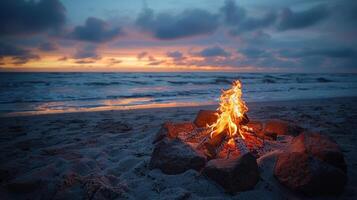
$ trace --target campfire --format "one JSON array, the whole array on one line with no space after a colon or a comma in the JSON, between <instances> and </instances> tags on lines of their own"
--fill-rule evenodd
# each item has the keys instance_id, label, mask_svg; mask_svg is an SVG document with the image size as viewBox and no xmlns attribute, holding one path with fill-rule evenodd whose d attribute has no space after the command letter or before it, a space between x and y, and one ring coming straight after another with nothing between
<instances>
[{"instance_id":1,"label":"campfire","mask_svg":"<svg viewBox=\"0 0 357 200\"><path fill-rule=\"evenodd\" d=\"M229 90L222 90L219 107L216 111L210 110L200 110L193 122L165 122L153 141L154 147L149 166L152 170L157 168L168 174L178 174L193 169L218 183L228 192L232 193L252 189L260 180L259 166L257 160L263 163L266 156L276 156L276 163L273 169L267 170L273 173L277 180L283 185L294 191L310 194L316 194L329 192L338 193L343 190L347 180L346 165L343 155L337 144L329 138L318 133L311 133L292 123L276 119L261 121L250 121L247 114L248 108L242 97L242 82L236 79ZM324 181L328 179L335 181Z\"/></svg>"},{"instance_id":2,"label":"campfire","mask_svg":"<svg viewBox=\"0 0 357 200\"><path fill-rule=\"evenodd\" d=\"M223 149L222 153L229 157L231 153L246 153L251 150L255 151L262 147L264 141L257 137L252 128L247 127L249 120L247 114L248 108L242 97L242 84L240 80L233 81L233 83L231 88L225 91L223 89L220 99L220 103L216 114L218 119L213 124L207 125L205 130L208 134L200 144L198 148L203 144L206 149L206 154L211 158L217 157Z\"/></svg>"}]
</instances>

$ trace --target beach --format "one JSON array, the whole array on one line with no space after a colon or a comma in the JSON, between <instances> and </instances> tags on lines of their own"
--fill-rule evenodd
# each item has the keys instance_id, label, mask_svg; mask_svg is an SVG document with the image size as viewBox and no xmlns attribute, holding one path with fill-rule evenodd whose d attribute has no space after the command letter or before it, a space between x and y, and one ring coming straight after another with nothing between
<instances>
[{"instance_id":1,"label":"beach","mask_svg":"<svg viewBox=\"0 0 357 200\"><path fill-rule=\"evenodd\" d=\"M293 193L279 185L267 172L273 168L272 163L260 165L261 178L254 189L234 195L226 194L222 188L196 171L190 170L178 175L165 175L158 169L151 170L148 166L153 148L152 142L155 135L165 121L179 122L184 121L193 121L199 109L216 109L217 105L209 106L181 107L105 111L95 112L84 112L4 117L0 118L0 177L1 181L0 196L4 199L82 199L145 199L270 199L357 199L357 193L357 130L357 97L306 100L277 101L248 103L249 110L248 115L251 120L279 119L289 121L309 130L316 131L329 136L338 143L344 154L348 169L348 182L343 193L339 196L321 197L308 197Z\"/></svg>"}]
</instances>

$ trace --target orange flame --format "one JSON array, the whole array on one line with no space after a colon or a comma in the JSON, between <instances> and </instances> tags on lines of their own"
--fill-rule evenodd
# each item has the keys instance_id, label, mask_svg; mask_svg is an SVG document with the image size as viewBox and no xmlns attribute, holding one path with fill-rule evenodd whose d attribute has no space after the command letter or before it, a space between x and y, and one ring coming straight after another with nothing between
<instances>
[{"instance_id":1,"label":"orange flame","mask_svg":"<svg viewBox=\"0 0 357 200\"><path fill-rule=\"evenodd\" d=\"M226 132L229 138L232 138L238 134L245 140L244 134L244 130L248 128L241 124L245 113L249 110L242 98L242 85L240 80L234 81L231 89L224 91L223 89L220 99L220 105L218 109L219 112L217 121L213 124L208 127L211 129L211 138L212 138L218 135Z\"/></svg>"}]
</instances>

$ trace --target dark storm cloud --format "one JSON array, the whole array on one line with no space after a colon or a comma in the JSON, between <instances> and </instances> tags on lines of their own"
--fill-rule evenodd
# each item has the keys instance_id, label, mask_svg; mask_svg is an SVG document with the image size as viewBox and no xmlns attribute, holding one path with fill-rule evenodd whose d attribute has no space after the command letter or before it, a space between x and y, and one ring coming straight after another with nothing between
<instances>
[{"instance_id":1,"label":"dark storm cloud","mask_svg":"<svg viewBox=\"0 0 357 200\"><path fill-rule=\"evenodd\" d=\"M0 0L0 36L6 35L23 34L27 34L36 33L44 31L51 29L56 29L60 27L64 24L65 20L65 8L59 0L41 0L37 1L17 0Z\"/></svg>"},{"instance_id":2,"label":"dark storm cloud","mask_svg":"<svg viewBox=\"0 0 357 200\"><path fill-rule=\"evenodd\" d=\"M110 27L110 25L104 21L100 19L92 17L89 17L83 26L77 26L70 35L71 38L84 41L93 42L106 42L111 40L117 37L118 36L123 34L121 28L117 27Z\"/></svg>"},{"instance_id":3,"label":"dark storm cloud","mask_svg":"<svg viewBox=\"0 0 357 200\"><path fill-rule=\"evenodd\" d=\"M41 43L38 48L39 50L44 51L54 51L58 49L56 44L48 42L43 42L45 43Z\"/></svg>"},{"instance_id":4,"label":"dark storm cloud","mask_svg":"<svg viewBox=\"0 0 357 200\"><path fill-rule=\"evenodd\" d=\"M307 10L299 12L295 12L293 11L289 8L285 8L282 12L280 16L280 20L278 25L278 29L282 31L286 30L295 29L299 29L308 27L316 24L320 22L329 16L329 12L326 5L318 5Z\"/></svg>"},{"instance_id":5,"label":"dark storm cloud","mask_svg":"<svg viewBox=\"0 0 357 200\"><path fill-rule=\"evenodd\" d=\"M231 53L220 47L216 46L215 47L211 47L204 49L197 53L197 55L204 57L227 57L231 56Z\"/></svg>"},{"instance_id":6,"label":"dark storm cloud","mask_svg":"<svg viewBox=\"0 0 357 200\"><path fill-rule=\"evenodd\" d=\"M143 30L151 32L154 36L156 38L164 40L176 39L181 38L193 36L209 34L214 32L218 28L219 22L219 16L200 9L192 9L186 10L176 15L168 13L163 13L155 14L153 10L149 9L144 9L140 14L136 20L136 25L142 28Z\"/></svg>"},{"instance_id":7,"label":"dark storm cloud","mask_svg":"<svg viewBox=\"0 0 357 200\"><path fill-rule=\"evenodd\" d=\"M11 58L13 62L11 63L20 65L23 64L24 64L31 60L37 60L41 58L39 56L32 53L28 50L21 48L8 44L4 43L0 43L0 60L6 57L10 57Z\"/></svg>"},{"instance_id":8,"label":"dark storm cloud","mask_svg":"<svg viewBox=\"0 0 357 200\"><path fill-rule=\"evenodd\" d=\"M97 52L97 47L94 45L88 45L81 47L76 50L78 51L74 54L73 58L76 59L100 59L100 57Z\"/></svg>"}]
</instances>

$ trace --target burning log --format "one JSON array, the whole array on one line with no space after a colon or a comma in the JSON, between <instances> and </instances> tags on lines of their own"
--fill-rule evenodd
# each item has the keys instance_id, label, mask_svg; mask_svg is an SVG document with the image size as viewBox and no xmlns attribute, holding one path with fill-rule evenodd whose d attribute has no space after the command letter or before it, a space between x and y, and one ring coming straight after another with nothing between
<instances>
[{"instance_id":1,"label":"burning log","mask_svg":"<svg viewBox=\"0 0 357 200\"><path fill-rule=\"evenodd\" d=\"M209 140L205 142L204 145L206 149L206 155L210 158L215 158L220 149L220 147L222 147L225 140L226 140L227 134L221 134L216 137L215 137L208 139Z\"/></svg>"}]
</instances>

